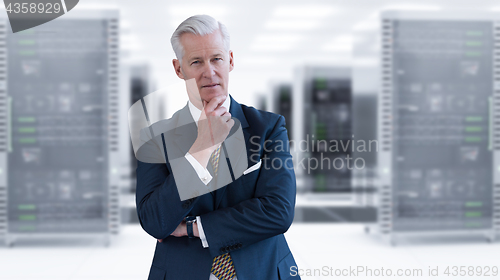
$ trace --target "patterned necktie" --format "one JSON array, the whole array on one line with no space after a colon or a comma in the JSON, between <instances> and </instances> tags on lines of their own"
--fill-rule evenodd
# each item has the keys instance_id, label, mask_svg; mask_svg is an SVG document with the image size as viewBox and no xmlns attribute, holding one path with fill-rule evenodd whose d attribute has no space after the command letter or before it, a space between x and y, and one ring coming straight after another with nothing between
<instances>
[{"instance_id":1,"label":"patterned necktie","mask_svg":"<svg viewBox=\"0 0 500 280\"><path fill-rule=\"evenodd\" d=\"M213 152L210 158L212 165L214 173L214 176L218 175L217 174L219 161L220 149L221 145L219 145L217 149Z\"/></svg>"},{"instance_id":2,"label":"patterned necktie","mask_svg":"<svg viewBox=\"0 0 500 280\"><path fill-rule=\"evenodd\" d=\"M236 275L236 274L232 260L231 256L227 252L226 254L220 255L214 258L213 264L212 266L211 273L220 280L229 280L233 279Z\"/></svg>"},{"instance_id":3,"label":"patterned necktie","mask_svg":"<svg viewBox=\"0 0 500 280\"><path fill-rule=\"evenodd\" d=\"M232 260L231 256L227 252L226 254L220 255L214 258L212 267L211 272L215 276L220 280L230 280L234 278L236 274ZM221 144L212 154L210 158L214 172L214 176L218 175L217 174L219 161L220 150L221 146Z\"/></svg>"}]
</instances>

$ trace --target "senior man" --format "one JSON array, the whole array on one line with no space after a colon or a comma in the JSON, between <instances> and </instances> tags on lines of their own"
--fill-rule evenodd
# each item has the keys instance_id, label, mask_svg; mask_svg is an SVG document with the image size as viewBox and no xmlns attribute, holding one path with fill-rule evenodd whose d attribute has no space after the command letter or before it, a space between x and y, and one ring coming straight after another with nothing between
<instances>
[{"instance_id":1,"label":"senior man","mask_svg":"<svg viewBox=\"0 0 500 280\"><path fill-rule=\"evenodd\" d=\"M284 117L237 103L228 93L229 72L234 68L233 52L229 48L229 35L224 25L207 15L196 15L181 23L172 35L171 42L177 59L173 59L174 70L178 77L185 80L189 100L186 106L174 114L172 118L161 122L152 131L163 130L161 134L153 138L138 152L137 183L136 199L138 216L143 229L158 240L150 272L149 279L192 280L225 280L232 279L247 280L301 279L292 272L291 267L297 267L283 234L291 225L294 215L296 185Z\"/></svg>"}]
</instances>

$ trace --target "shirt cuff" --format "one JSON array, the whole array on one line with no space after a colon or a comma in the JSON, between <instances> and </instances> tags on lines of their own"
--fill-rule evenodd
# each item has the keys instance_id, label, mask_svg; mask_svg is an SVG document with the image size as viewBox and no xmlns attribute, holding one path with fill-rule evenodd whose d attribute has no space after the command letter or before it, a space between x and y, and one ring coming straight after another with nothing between
<instances>
[{"instance_id":1,"label":"shirt cuff","mask_svg":"<svg viewBox=\"0 0 500 280\"><path fill-rule=\"evenodd\" d=\"M206 185L211 181L212 177L208 170L201 165L188 151L185 156L186 160L191 164L201 181Z\"/></svg>"},{"instance_id":2,"label":"shirt cuff","mask_svg":"<svg viewBox=\"0 0 500 280\"><path fill-rule=\"evenodd\" d=\"M207 248L209 247L208 242L204 233L201 221L201 217L200 216L196 216L196 223L198 228L199 238L201 239L203 248Z\"/></svg>"}]
</instances>

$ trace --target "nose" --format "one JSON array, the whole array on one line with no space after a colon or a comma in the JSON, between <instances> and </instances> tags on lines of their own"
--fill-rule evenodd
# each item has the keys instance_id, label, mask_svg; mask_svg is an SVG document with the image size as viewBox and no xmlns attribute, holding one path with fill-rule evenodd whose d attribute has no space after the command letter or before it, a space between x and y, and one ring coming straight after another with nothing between
<instances>
[{"instance_id":1,"label":"nose","mask_svg":"<svg viewBox=\"0 0 500 280\"><path fill-rule=\"evenodd\" d=\"M203 77L206 78L212 78L215 74L215 66L210 63L205 63L205 66L203 70Z\"/></svg>"}]
</instances>

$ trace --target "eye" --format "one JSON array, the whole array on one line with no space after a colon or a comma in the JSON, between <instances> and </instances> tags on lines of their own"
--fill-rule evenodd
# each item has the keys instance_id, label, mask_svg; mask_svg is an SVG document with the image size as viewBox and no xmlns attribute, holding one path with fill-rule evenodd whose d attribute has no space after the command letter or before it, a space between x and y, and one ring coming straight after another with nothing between
<instances>
[{"instance_id":1,"label":"eye","mask_svg":"<svg viewBox=\"0 0 500 280\"><path fill-rule=\"evenodd\" d=\"M221 61L223 59L221 58L214 58L215 61Z\"/></svg>"},{"instance_id":2,"label":"eye","mask_svg":"<svg viewBox=\"0 0 500 280\"><path fill-rule=\"evenodd\" d=\"M200 61L196 60L192 62L191 65L196 64L200 63L198 62Z\"/></svg>"}]
</instances>

